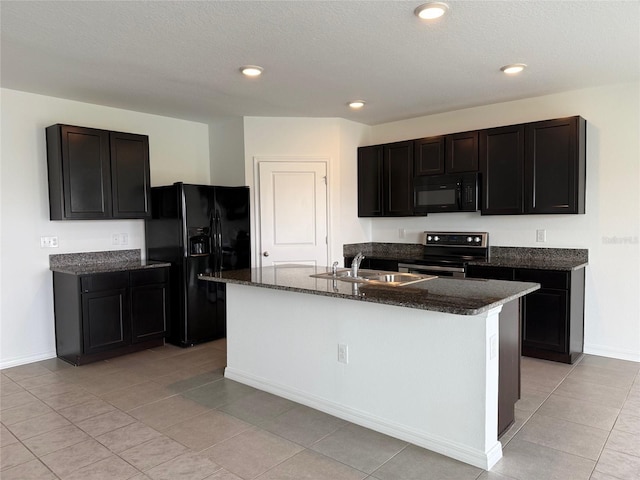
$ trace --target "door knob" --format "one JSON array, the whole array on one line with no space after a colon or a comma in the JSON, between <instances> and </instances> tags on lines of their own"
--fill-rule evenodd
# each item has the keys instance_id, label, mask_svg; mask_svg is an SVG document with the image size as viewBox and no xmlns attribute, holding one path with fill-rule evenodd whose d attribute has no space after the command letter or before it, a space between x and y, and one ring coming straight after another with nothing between
<instances>
[{"instance_id":1,"label":"door knob","mask_svg":"<svg viewBox=\"0 0 640 480\"><path fill-rule=\"evenodd\" d=\"M263 256L266 257L270 256L269 255L269 253L270 252L267 251L263 252Z\"/></svg>"}]
</instances>

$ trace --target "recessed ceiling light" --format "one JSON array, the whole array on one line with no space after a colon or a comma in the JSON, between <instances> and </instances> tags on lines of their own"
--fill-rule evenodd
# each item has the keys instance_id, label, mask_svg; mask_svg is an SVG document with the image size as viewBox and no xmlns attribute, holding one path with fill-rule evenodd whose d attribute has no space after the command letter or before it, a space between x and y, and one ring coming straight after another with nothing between
<instances>
[{"instance_id":1,"label":"recessed ceiling light","mask_svg":"<svg viewBox=\"0 0 640 480\"><path fill-rule=\"evenodd\" d=\"M423 19L429 20L438 18L444 15L448 11L449 7L446 3L440 2L430 2L419 6L414 10L414 14L420 18Z\"/></svg>"},{"instance_id":2,"label":"recessed ceiling light","mask_svg":"<svg viewBox=\"0 0 640 480\"><path fill-rule=\"evenodd\" d=\"M512 64L506 65L500 68L500 70L506 74L510 75L517 74L523 71L527 66L527 65L522 63L518 63L516 64Z\"/></svg>"},{"instance_id":3,"label":"recessed ceiling light","mask_svg":"<svg viewBox=\"0 0 640 480\"><path fill-rule=\"evenodd\" d=\"M256 77L262 74L263 70L263 68L259 66L253 65L246 65L242 67L241 66L240 70L245 76L254 77Z\"/></svg>"},{"instance_id":4,"label":"recessed ceiling light","mask_svg":"<svg viewBox=\"0 0 640 480\"><path fill-rule=\"evenodd\" d=\"M363 107L364 107L365 103L363 100L357 100L355 101L349 102L348 106L353 109L359 109Z\"/></svg>"}]
</instances>

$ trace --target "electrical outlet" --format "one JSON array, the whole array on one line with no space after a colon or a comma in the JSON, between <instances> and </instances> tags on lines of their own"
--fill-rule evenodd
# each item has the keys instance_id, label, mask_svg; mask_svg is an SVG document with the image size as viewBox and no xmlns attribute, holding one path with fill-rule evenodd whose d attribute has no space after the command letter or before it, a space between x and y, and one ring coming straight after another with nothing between
<instances>
[{"instance_id":1,"label":"electrical outlet","mask_svg":"<svg viewBox=\"0 0 640 480\"><path fill-rule=\"evenodd\" d=\"M118 234L112 234L112 245L120 245L120 235Z\"/></svg>"},{"instance_id":2,"label":"electrical outlet","mask_svg":"<svg viewBox=\"0 0 640 480\"><path fill-rule=\"evenodd\" d=\"M344 344L338 344L338 362L346 364L348 364L348 345Z\"/></svg>"},{"instance_id":3,"label":"electrical outlet","mask_svg":"<svg viewBox=\"0 0 640 480\"><path fill-rule=\"evenodd\" d=\"M126 233L121 233L120 236L120 245L128 245L128 234Z\"/></svg>"},{"instance_id":4,"label":"electrical outlet","mask_svg":"<svg viewBox=\"0 0 640 480\"><path fill-rule=\"evenodd\" d=\"M406 236L406 230L403 228L399 228L398 233L398 235L400 239L404 239Z\"/></svg>"},{"instance_id":5,"label":"electrical outlet","mask_svg":"<svg viewBox=\"0 0 640 480\"><path fill-rule=\"evenodd\" d=\"M546 242L546 229L539 229L537 230L536 231L536 242Z\"/></svg>"},{"instance_id":6,"label":"electrical outlet","mask_svg":"<svg viewBox=\"0 0 640 480\"><path fill-rule=\"evenodd\" d=\"M490 337L490 359L495 359L497 355L498 348L497 343L497 337L495 334Z\"/></svg>"},{"instance_id":7,"label":"electrical outlet","mask_svg":"<svg viewBox=\"0 0 640 480\"><path fill-rule=\"evenodd\" d=\"M40 238L41 242L41 248L57 248L58 246L58 237L56 236L44 236Z\"/></svg>"}]
</instances>

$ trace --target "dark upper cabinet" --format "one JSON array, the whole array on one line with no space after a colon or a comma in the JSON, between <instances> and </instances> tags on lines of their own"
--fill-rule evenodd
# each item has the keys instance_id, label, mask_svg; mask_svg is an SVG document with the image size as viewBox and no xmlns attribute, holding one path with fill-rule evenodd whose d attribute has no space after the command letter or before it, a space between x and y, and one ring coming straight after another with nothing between
<instances>
[{"instance_id":1,"label":"dark upper cabinet","mask_svg":"<svg viewBox=\"0 0 640 480\"><path fill-rule=\"evenodd\" d=\"M397 142L396 143L358 148L358 217L386 216L413 216L413 160L414 146L413 141Z\"/></svg>"},{"instance_id":2,"label":"dark upper cabinet","mask_svg":"<svg viewBox=\"0 0 640 480\"><path fill-rule=\"evenodd\" d=\"M415 176L422 176L455 173L478 172L478 131L467 132L440 136L428 137L414 140L414 154Z\"/></svg>"},{"instance_id":3,"label":"dark upper cabinet","mask_svg":"<svg viewBox=\"0 0 640 480\"><path fill-rule=\"evenodd\" d=\"M576 214L585 212L586 125L584 118L576 117L544 121L485 130L480 132L480 169L482 176L482 214L553 214L557 213Z\"/></svg>"},{"instance_id":4,"label":"dark upper cabinet","mask_svg":"<svg viewBox=\"0 0 640 480\"><path fill-rule=\"evenodd\" d=\"M382 145L358 148L358 217L390 216L412 216L417 214L413 207L413 177L474 172L481 172L481 213L485 215L585 213L586 121L579 116L431 137Z\"/></svg>"},{"instance_id":5,"label":"dark upper cabinet","mask_svg":"<svg viewBox=\"0 0 640 480\"><path fill-rule=\"evenodd\" d=\"M383 151L384 158L383 163L383 206L385 214L391 216L408 216L413 215L413 160L414 148L413 141L405 141L391 144L385 145Z\"/></svg>"},{"instance_id":6,"label":"dark upper cabinet","mask_svg":"<svg viewBox=\"0 0 640 480\"><path fill-rule=\"evenodd\" d=\"M467 132L449 135L446 136L446 149L445 172L448 173L478 172L478 131L471 132Z\"/></svg>"},{"instance_id":7,"label":"dark upper cabinet","mask_svg":"<svg viewBox=\"0 0 640 480\"><path fill-rule=\"evenodd\" d=\"M445 174L445 136L436 136L415 140L414 143L414 162L415 176L420 176L440 174Z\"/></svg>"},{"instance_id":8,"label":"dark upper cabinet","mask_svg":"<svg viewBox=\"0 0 640 480\"><path fill-rule=\"evenodd\" d=\"M526 126L525 185L525 213L585 213L585 205L586 121L578 116L568 118L531 123Z\"/></svg>"},{"instance_id":9,"label":"dark upper cabinet","mask_svg":"<svg viewBox=\"0 0 640 480\"><path fill-rule=\"evenodd\" d=\"M111 187L113 203L113 218L148 218L150 214L150 198L149 145L147 136L134 134L115 132L110 132L111 172L112 183Z\"/></svg>"},{"instance_id":10,"label":"dark upper cabinet","mask_svg":"<svg viewBox=\"0 0 640 480\"><path fill-rule=\"evenodd\" d=\"M379 145L358 148L358 216L362 217L383 216L383 211L382 197L383 191L383 147Z\"/></svg>"},{"instance_id":11,"label":"dark upper cabinet","mask_svg":"<svg viewBox=\"0 0 640 480\"><path fill-rule=\"evenodd\" d=\"M148 218L150 214L150 185L148 136L130 134L73 126L56 124L46 128L50 215L51 220L79 219Z\"/></svg>"},{"instance_id":12,"label":"dark upper cabinet","mask_svg":"<svg viewBox=\"0 0 640 480\"><path fill-rule=\"evenodd\" d=\"M67 219L100 219L112 217L111 191L111 174L109 148L109 132L102 130L62 125L54 125L46 129L49 182L50 218L54 220Z\"/></svg>"},{"instance_id":13,"label":"dark upper cabinet","mask_svg":"<svg viewBox=\"0 0 640 480\"><path fill-rule=\"evenodd\" d=\"M525 148L525 128L522 124L481 131L479 137L480 167L482 187L481 192L481 210L483 214L516 214L523 213L524 187L523 171Z\"/></svg>"}]
</instances>

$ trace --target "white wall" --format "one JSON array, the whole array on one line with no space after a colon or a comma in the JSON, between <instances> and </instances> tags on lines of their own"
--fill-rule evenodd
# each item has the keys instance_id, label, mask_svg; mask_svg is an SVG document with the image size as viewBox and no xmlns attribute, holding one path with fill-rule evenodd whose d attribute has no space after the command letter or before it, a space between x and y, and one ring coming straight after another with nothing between
<instances>
[{"instance_id":1,"label":"white wall","mask_svg":"<svg viewBox=\"0 0 640 480\"><path fill-rule=\"evenodd\" d=\"M273 157L297 159L325 157L329 159L328 171L329 197L329 222L330 240L329 263L337 260L342 264L342 247L344 243L367 241L370 237L370 220L357 218L356 154L357 146L368 140L369 127L345 120L332 118L299 118L245 117L244 122L245 174L246 184L250 186L252 193L252 210L251 215L253 220L252 249L254 256L253 263L257 264L257 244L258 234L255 224L256 215L253 195L255 191L254 170L254 157Z\"/></svg>"},{"instance_id":2,"label":"white wall","mask_svg":"<svg viewBox=\"0 0 640 480\"><path fill-rule=\"evenodd\" d=\"M49 221L45 128L55 122L149 135L151 185L169 184L178 181L197 183L210 183L208 125L9 90L1 89L1 134L0 251L1 272L0 309L0 368L55 356L55 345L52 288L52 275L49 269L49 254L139 248L144 252L144 224L142 220L84 221ZM58 235L60 247L56 249L40 249L40 236ZM111 233L129 233L129 245L121 247L111 246Z\"/></svg>"},{"instance_id":3,"label":"white wall","mask_svg":"<svg viewBox=\"0 0 640 480\"><path fill-rule=\"evenodd\" d=\"M590 262L587 269L585 331L585 352L640 361L640 99L640 84L625 84L575 91L406 120L372 127L371 144L375 144L517 123L576 115L582 115L587 121L586 215L482 216L478 214L436 214L423 218L377 219L372 221L372 241L380 241L418 243L420 231L429 230L456 230L489 231L491 245L542 247L572 247L588 249ZM535 229L547 229L547 243L535 243ZM399 228L406 228L407 238L399 239Z\"/></svg>"},{"instance_id":4,"label":"white wall","mask_svg":"<svg viewBox=\"0 0 640 480\"><path fill-rule=\"evenodd\" d=\"M242 117L223 119L209 125L209 139L211 163L211 185L238 186L245 185L244 142L244 122Z\"/></svg>"}]
</instances>

